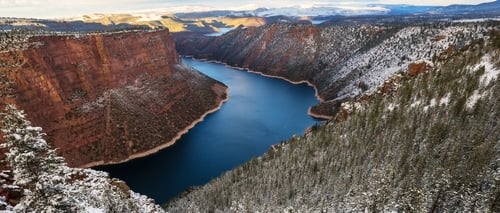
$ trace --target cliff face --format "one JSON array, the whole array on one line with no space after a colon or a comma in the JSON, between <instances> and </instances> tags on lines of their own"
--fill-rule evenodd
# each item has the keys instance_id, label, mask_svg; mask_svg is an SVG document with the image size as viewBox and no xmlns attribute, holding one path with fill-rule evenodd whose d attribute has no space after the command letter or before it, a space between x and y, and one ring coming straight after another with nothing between
<instances>
[{"instance_id":1,"label":"cliff face","mask_svg":"<svg viewBox=\"0 0 500 213\"><path fill-rule=\"evenodd\" d=\"M384 81L397 72L406 72L411 64L420 64L445 51L455 49L487 33L487 23L477 27L472 24L461 24L449 25L441 24L403 27L395 25L379 26L372 25L320 27L309 25L273 24L257 27L239 28L219 37L207 37L176 35L176 48L180 54L224 62L230 65L245 68L270 75L283 77L292 81L308 81L313 84L324 101L318 105L311 108L311 112L319 116L329 117L335 114L341 102L363 94L375 91Z\"/></svg>"},{"instance_id":2,"label":"cliff face","mask_svg":"<svg viewBox=\"0 0 500 213\"><path fill-rule=\"evenodd\" d=\"M332 87L328 69L332 69L338 66L361 48L376 42L382 37L394 31L377 27L331 27L323 28L311 25L281 24L272 24L259 27L238 28L218 37L186 36L182 34L174 35L176 39L176 48L181 55L191 55L195 58L199 58L222 61L232 66L246 68L268 75L282 77L295 82L307 81L315 85L321 98L328 100L335 98L340 86L341 80ZM327 112L322 114L328 115L332 113Z\"/></svg>"},{"instance_id":3,"label":"cliff face","mask_svg":"<svg viewBox=\"0 0 500 213\"><path fill-rule=\"evenodd\" d=\"M346 47L342 50L343 55L337 58L345 58L350 55L365 42L354 43L350 44L343 44L349 36L345 36L345 41L338 38L334 41L326 28L320 28L310 25L273 24L260 27L239 28L219 37L188 37L176 36L176 46L179 53L185 55L192 55L198 58L204 58L223 61L233 66L242 67L272 75L284 77L293 81L313 81L314 73L316 71L325 65L316 61L325 51L329 46L341 46ZM360 34L373 34L375 29L371 29L365 28L356 30ZM338 30L338 33L347 33L346 29L341 29L345 31ZM334 60L328 63L336 63Z\"/></svg>"},{"instance_id":4,"label":"cliff face","mask_svg":"<svg viewBox=\"0 0 500 213\"><path fill-rule=\"evenodd\" d=\"M47 138L71 166L87 166L105 163L117 162L142 155L147 152L174 142L181 132L185 131L206 113L218 107L227 94L224 85L180 64L179 58L175 50L174 43L168 31L134 32L80 36L50 36L32 37L29 42L31 47L21 50L0 53L0 70L2 81L0 103L13 103L25 111L34 125L43 127L47 134Z\"/></svg>"},{"instance_id":5,"label":"cliff face","mask_svg":"<svg viewBox=\"0 0 500 213\"><path fill-rule=\"evenodd\" d=\"M500 31L493 31L482 38L451 52L438 55L430 62L434 65L423 73L416 72L396 75L369 97L363 96L354 101L344 102L341 106L342 110L335 119L324 125L316 126L302 136L294 137L286 143L275 146L264 155L228 172L205 186L197 188L166 204L167 212L196 212L200 211L241 212L448 212L500 212L500 127L498 123L500 117ZM411 65L424 68L428 65Z\"/></svg>"}]
</instances>

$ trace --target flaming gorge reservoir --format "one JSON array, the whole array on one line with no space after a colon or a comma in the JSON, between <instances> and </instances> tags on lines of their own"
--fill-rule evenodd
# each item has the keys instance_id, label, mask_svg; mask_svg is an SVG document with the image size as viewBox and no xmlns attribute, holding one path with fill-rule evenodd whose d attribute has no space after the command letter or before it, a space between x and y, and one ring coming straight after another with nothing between
<instances>
[{"instance_id":1,"label":"flaming gorge reservoir","mask_svg":"<svg viewBox=\"0 0 500 213\"><path fill-rule=\"evenodd\" d=\"M36 2L20 1L0 1L0 212L11 212L500 212L500 1L434 2L394 1L315 1L239 2L198 0L179 3L161 3L157 1L75 1L70 4L44 0Z\"/></svg>"}]
</instances>

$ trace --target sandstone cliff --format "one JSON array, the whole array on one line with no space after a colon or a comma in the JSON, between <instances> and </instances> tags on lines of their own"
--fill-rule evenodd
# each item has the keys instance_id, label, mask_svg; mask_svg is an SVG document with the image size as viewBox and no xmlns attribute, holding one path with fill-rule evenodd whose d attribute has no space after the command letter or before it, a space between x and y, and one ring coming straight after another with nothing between
<instances>
[{"instance_id":1,"label":"sandstone cliff","mask_svg":"<svg viewBox=\"0 0 500 213\"><path fill-rule=\"evenodd\" d=\"M49 141L67 161L70 166L88 166L118 162L143 155L169 145L207 113L217 108L226 97L226 86L195 71L181 64L175 49L173 40L168 31L156 31L154 32L127 32L108 34L86 35L42 36L30 37L30 48L0 53L0 107L4 108L5 103L12 103L24 110L34 125L43 127Z\"/></svg>"},{"instance_id":2,"label":"sandstone cliff","mask_svg":"<svg viewBox=\"0 0 500 213\"><path fill-rule=\"evenodd\" d=\"M333 82L328 75L329 69L334 68L347 59L357 51L371 42L375 42L378 38L394 32L377 27L334 27L323 28L311 25L279 24L273 24L260 27L240 27L220 37L205 37L193 35L187 36L180 34L174 35L176 39L176 46L179 54L192 56L198 58L221 61L232 66L245 68L268 75L282 77L294 82L306 81L315 85L319 96L326 100L334 99L343 82L339 81L333 87L329 85ZM334 113L328 112L316 112L316 114L330 115Z\"/></svg>"},{"instance_id":3,"label":"sandstone cliff","mask_svg":"<svg viewBox=\"0 0 500 213\"><path fill-rule=\"evenodd\" d=\"M460 48L434 57L433 66L427 70L427 65L412 65L411 69L421 66L420 71L400 74L394 77L370 97L362 96L354 102L344 102L336 120L331 120L327 124L314 126L302 136L293 137L288 142L273 146L265 155L254 159L222 175L204 186L193 189L166 204L167 212L390 212L500 212L500 127L498 123L500 117L500 31L493 31L482 38Z\"/></svg>"},{"instance_id":4,"label":"sandstone cliff","mask_svg":"<svg viewBox=\"0 0 500 213\"><path fill-rule=\"evenodd\" d=\"M491 27L487 24L477 25L464 23L449 25L443 24L411 26L385 25L336 26L322 27L307 25L285 24L275 24L258 27L239 28L219 37L209 37L176 35L176 46L179 54L190 55L199 58L221 61L233 66L246 68L269 75L283 77L294 82L308 81L316 87L318 94L323 100L320 104L311 108L312 114L323 117L329 117L336 113L341 102L366 93L373 92L390 76L399 72L406 72L411 64L420 64L449 49L454 50L476 38L484 36Z\"/></svg>"}]
</instances>

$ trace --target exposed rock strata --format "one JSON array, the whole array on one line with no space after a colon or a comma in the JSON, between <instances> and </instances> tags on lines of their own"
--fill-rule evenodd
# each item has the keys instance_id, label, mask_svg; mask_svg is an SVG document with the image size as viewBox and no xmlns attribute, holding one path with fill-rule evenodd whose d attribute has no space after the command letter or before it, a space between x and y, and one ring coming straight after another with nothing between
<instances>
[{"instance_id":1,"label":"exposed rock strata","mask_svg":"<svg viewBox=\"0 0 500 213\"><path fill-rule=\"evenodd\" d=\"M445 51L451 51L487 34L488 30L496 23L486 23L479 25L461 23L453 25L440 24L415 26L378 26L372 25L321 27L309 25L275 24L258 27L239 28L219 37L208 37L176 35L176 47L180 54L206 59L220 61L236 67L246 68L269 75L283 77L294 82L307 81L316 87L318 94L324 101L318 105L311 108L310 114L320 117L330 117L336 113L341 102L366 93L373 92L390 76L399 72L407 72L411 64L430 61L435 56Z\"/></svg>"},{"instance_id":2,"label":"exposed rock strata","mask_svg":"<svg viewBox=\"0 0 500 213\"><path fill-rule=\"evenodd\" d=\"M195 71L181 64L175 49L173 40L168 31L135 32L79 36L43 36L30 38L33 47L27 49L0 53L0 77L2 81L0 96L0 104L3 109L5 103L13 103L25 111L34 125L43 127L47 134L47 138L71 166L90 166L118 162L141 155L174 142L181 132L184 132L208 112L218 107L226 97L226 86Z\"/></svg>"},{"instance_id":3,"label":"exposed rock strata","mask_svg":"<svg viewBox=\"0 0 500 213\"><path fill-rule=\"evenodd\" d=\"M322 28L310 25L274 24L260 27L239 28L219 37L205 37L176 35L176 46L180 55L191 55L196 58L201 58L221 61L235 67L245 68L268 75L283 77L294 82L308 81L316 87L318 95L321 99L330 100L336 97L337 87L329 87L329 77L326 72L326 68L336 67L357 51L382 36L382 30L378 27L352 27ZM323 110L319 107L311 109L311 114L317 114L315 116L328 118L333 112Z\"/></svg>"},{"instance_id":4,"label":"exposed rock strata","mask_svg":"<svg viewBox=\"0 0 500 213\"><path fill-rule=\"evenodd\" d=\"M477 40L459 49L436 56L430 69L413 77L408 74L399 74L384 82L375 94L361 96L354 101L344 102L336 118L324 125L314 126L302 136L293 137L288 142L273 146L265 155L254 159L222 175L205 186L196 188L187 192L165 205L168 212L197 212L202 211L225 212L467 212L500 212L500 139L500 49L500 31L492 31L489 36Z\"/></svg>"}]
</instances>

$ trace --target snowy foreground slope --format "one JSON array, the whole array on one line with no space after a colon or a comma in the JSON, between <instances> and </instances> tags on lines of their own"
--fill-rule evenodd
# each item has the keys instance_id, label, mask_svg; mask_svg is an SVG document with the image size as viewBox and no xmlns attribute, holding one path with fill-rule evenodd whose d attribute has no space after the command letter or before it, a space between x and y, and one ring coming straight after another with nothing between
<instances>
[{"instance_id":1,"label":"snowy foreground slope","mask_svg":"<svg viewBox=\"0 0 500 213\"><path fill-rule=\"evenodd\" d=\"M302 136L292 138L287 143L274 147L263 156L255 159L225 174L206 185L186 193L165 205L168 212L416 212L500 212L500 32L494 29L468 43L436 55L427 62L431 65L411 75L405 70L394 75L373 93L343 103L337 116L326 124L313 127Z\"/></svg>"},{"instance_id":2,"label":"snowy foreground slope","mask_svg":"<svg viewBox=\"0 0 500 213\"><path fill-rule=\"evenodd\" d=\"M2 114L3 122L3 131L8 141L6 145L11 151L6 155L12 169L14 181L13 185L1 187L19 188L23 190L20 202L14 207L6 205L6 212L90 212L94 213L103 212L165 212L151 199L131 191L125 183L117 179L111 179L107 173L88 169L71 168L65 165L63 158L58 156L49 146L43 138L44 134L40 127L32 127L30 122L26 120L23 112L19 111L12 106L8 106L5 114ZM0 198L5 206L5 200Z\"/></svg>"}]
</instances>

